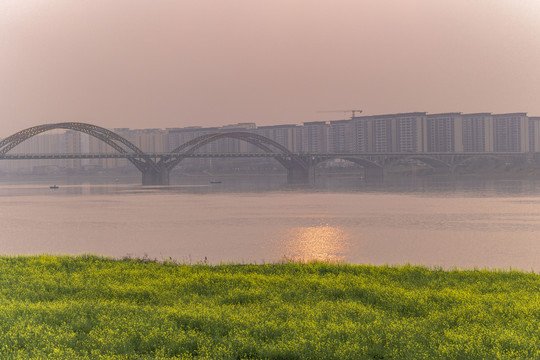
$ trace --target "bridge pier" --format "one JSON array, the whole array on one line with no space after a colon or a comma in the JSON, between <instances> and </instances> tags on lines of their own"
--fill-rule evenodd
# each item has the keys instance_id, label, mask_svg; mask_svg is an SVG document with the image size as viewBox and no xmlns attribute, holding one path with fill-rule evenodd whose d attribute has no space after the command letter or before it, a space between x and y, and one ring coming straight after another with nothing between
<instances>
[{"instance_id":1,"label":"bridge pier","mask_svg":"<svg viewBox=\"0 0 540 360\"><path fill-rule=\"evenodd\" d=\"M142 185L169 185L169 169L163 168L158 171L155 169L151 168L142 172Z\"/></svg>"},{"instance_id":2,"label":"bridge pier","mask_svg":"<svg viewBox=\"0 0 540 360\"><path fill-rule=\"evenodd\" d=\"M287 184L311 184L314 180L314 167L310 166L306 169L302 167L299 166L287 167Z\"/></svg>"},{"instance_id":3,"label":"bridge pier","mask_svg":"<svg viewBox=\"0 0 540 360\"><path fill-rule=\"evenodd\" d=\"M371 167L365 166L364 169L364 178L366 182L370 182L373 183L378 182L382 182L384 177L384 172L382 167Z\"/></svg>"}]
</instances>

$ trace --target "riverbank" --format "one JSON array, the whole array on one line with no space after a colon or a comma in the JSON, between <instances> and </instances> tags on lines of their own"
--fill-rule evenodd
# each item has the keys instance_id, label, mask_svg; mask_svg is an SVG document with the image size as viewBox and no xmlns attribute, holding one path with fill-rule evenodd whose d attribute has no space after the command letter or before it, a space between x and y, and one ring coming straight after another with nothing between
<instances>
[{"instance_id":1,"label":"riverbank","mask_svg":"<svg viewBox=\"0 0 540 360\"><path fill-rule=\"evenodd\" d=\"M131 259L117 260L88 256L76 257L46 256L24 257L0 257L0 354L2 358L19 359L219 359L488 359L536 358L540 357L539 275L513 271L447 271L408 266L401 267L345 265L320 263L304 264L293 263L256 265L184 265Z\"/></svg>"}]
</instances>

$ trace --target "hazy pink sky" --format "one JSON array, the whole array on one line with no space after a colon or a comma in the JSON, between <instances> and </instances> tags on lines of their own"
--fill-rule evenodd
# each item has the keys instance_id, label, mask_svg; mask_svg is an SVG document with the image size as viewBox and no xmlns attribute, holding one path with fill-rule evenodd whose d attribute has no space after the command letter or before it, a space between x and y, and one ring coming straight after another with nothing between
<instances>
[{"instance_id":1,"label":"hazy pink sky","mask_svg":"<svg viewBox=\"0 0 540 360\"><path fill-rule=\"evenodd\" d=\"M252 122L265 125L348 118L349 113L317 113L321 110L364 109L364 115L414 111L441 112L527 112L531 115L540 115L540 0L524 0L199 0L0 0L0 137L41 123L72 121L90 122L105 127L156 128L219 125L241 122Z\"/></svg>"}]
</instances>

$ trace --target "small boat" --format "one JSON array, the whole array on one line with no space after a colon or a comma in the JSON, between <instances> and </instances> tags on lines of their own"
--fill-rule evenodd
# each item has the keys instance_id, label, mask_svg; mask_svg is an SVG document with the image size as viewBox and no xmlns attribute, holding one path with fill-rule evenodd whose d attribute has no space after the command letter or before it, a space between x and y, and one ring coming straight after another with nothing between
<instances>
[{"instance_id":1,"label":"small boat","mask_svg":"<svg viewBox=\"0 0 540 360\"><path fill-rule=\"evenodd\" d=\"M223 182L219 180L218 180L212 180L211 179L210 184L219 184Z\"/></svg>"},{"instance_id":2,"label":"small boat","mask_svg":"<svg viewBox=\"0 0 540 360\"><path fill-rule=\"evenodd\" d=\"M57 189L60 187L56 185L52 185L51 187L50 185L50 189Z\"/></svg>"}]
</instances>

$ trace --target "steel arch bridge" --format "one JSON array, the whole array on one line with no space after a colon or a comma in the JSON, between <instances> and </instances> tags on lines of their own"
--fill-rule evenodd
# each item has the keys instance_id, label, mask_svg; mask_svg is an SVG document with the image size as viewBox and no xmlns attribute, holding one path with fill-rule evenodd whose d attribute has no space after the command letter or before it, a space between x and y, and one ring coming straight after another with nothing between
<instances>
[{"instance_id":1,"label":"steel arch bridge","mask_svg":"<svg viewBox=\"0 0 540 360\"><path fill-rule=\"evenodd\" d=\"M196 151L204 146L221 139L233 139L249 143L262 150L265 154L270 155L286 168L288 183L303 183L308 181L311 168L310 164L301 157L280 144L270 139L260 135L246 132L230 132L226 133L219 133L203 135L193 139L181 145L172 151L169 155L161 157L157 164L159 168L168 173L185 158L192 157Z\"/></svg>"},{"instance_id":2,"label":"steel arch bridge","mask_svg":"<svg viewBox=\"0 0 540 360\"><path fill-rule=\"evenodd\" d=\"M76 131L87 134L102 141L116 150L121 154L128 155L138 155L125 157L137 167L143 174L150 171L154 171L158 170L156 163L146 154L131 142L119 135L107 129L95 125L77 122L64 122L62 123L54 123L35 126L18 132L0 141L0 155L4 155L19 144L30 138L47 131L58 129L63 129Z\"/></svg>"},{"instance_id":3,"label":"steel arch bridge","mask_svg":"<svg viewBox=\"0 0 540 360\"><path fill-rule=\"evenodd\" d=\"M170 171L184 159L195 157L273 157L287 170L288 183L309 183L314 177L314 170L317 164L334 159L342 159L361 165L364 169L366 180L381 180L386 166L405 160L418 160L440 171L451 172L458 166L478 158L494 158L509 163L521 163L527 161L540 162L540 153L495 153L491 152L481 153L360 153L356 154L346 153L294 153L275 141L260 135L244 132L217 133L200 136L181 145L169 153L148 154L123 137L109 130L95 125L78 122L65 122L35 126L18 132L0 141L0 159L44 158L126 158L142 172L142 185L168 185ZM22 155L8 155L7 153L17 145L34 136L55 129L63 129L76 131L87 134L102 141L116 150L118 154L86 154ZM196 152L203 147L221 139L234 139L251 144L264 152L247 154L227 153L222 154L210 153L202 154Z\"/></svg>"},{"instance_id":4,"label":"steel arch bridge","mask_svg":"<svg viewBox=\"0 0 540 360\"><path fill-rule=\"evenodd\" d=\"M183 144L169 153L156 155L145 153L130 141L107 129L95 125L78 122L62 122L35 126L18 132L0 141L0 157L5 159L7 153L16 146L32 137L51 130L60 129L72 130L87 134L102 141L117 151L119 156L128 159L142 174L142 185L168 185L170 171L183 160L188 157L194 157L197 150L204 146L220 139L231 138L249 143L264 151L265 155L274 158L287 169L288 183L302 183L308 181L310 166L303 159L275 141L259 135L245 132L235 132L204 135ZM73 154L68 154L64 157L60 154L56 154L54 158L73 158ZM159 159L155 162L152 158Z\"/></svg>"},{"instance_id":5,"label":"steel arch bridge","mask_svg":"<svg viewBox=\"0 0 540 360\"><path fill-rule=\"evenodd\" d=\"M414 160L421 162L431 167L436 171L442 173L452 173L457 168L474 160L490 158L501 162L514 164L519 163L524 163L528 161L535 161L539 162L540 159L534 159L534 153L498 152L481 153L477 152L457 153L442 152L440 153L403 153L362 153L356 154L346 153L310 154L311 162L314 166L327 161L339 159L349 161L361 165L364 169L366 179L377 180L383 178L383 170L387 167L403 161Z\"/></svg>"}]
</instances>

